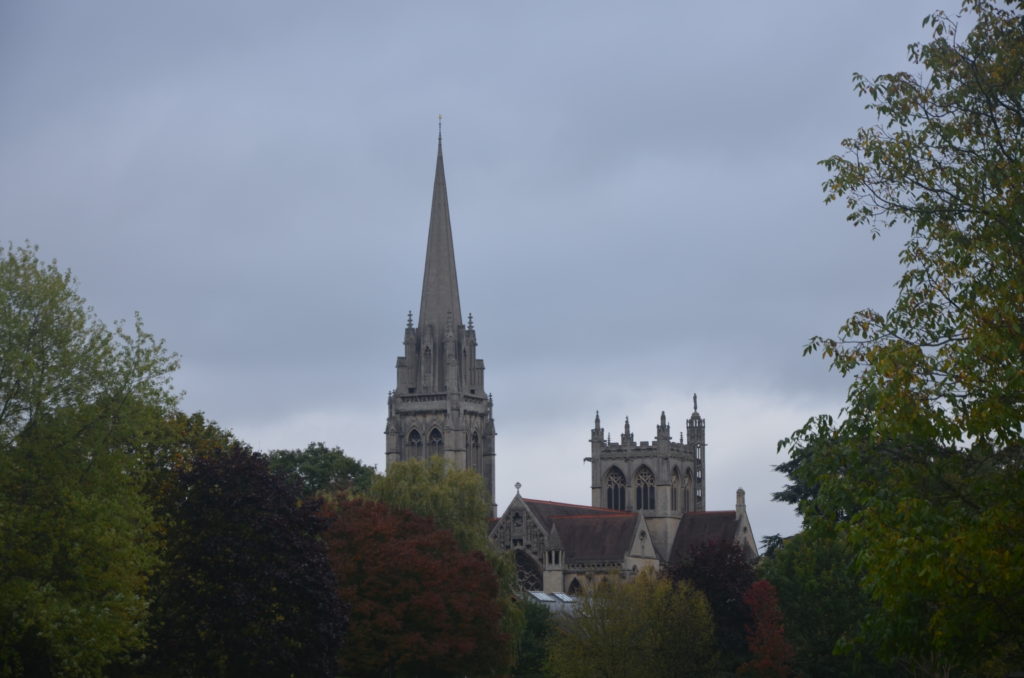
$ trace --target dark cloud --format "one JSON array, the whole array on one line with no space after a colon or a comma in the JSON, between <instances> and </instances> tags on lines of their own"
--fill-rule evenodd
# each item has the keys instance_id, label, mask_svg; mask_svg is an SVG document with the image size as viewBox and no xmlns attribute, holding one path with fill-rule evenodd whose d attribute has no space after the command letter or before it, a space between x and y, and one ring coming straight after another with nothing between
<instances>
[{"instance_id":1,"label":"dark cloud","mask_svg":"<svg viewBox=\"0 0 1024 678\"><path fill-rule=\"evenodd\" d=\"M875 242L845 224L842 207L821 205L822 159L871 117L850 90L850 75L904 69L906 43L927 37L918 28L933 2L872 2L850 4L782 2L745 7L660 3L590 3L529 7L463 3L405 6L346 3L193 2L5 3L0 8L0 216L8 240L30 239L78 276L84 293L105 319L127 317L136 309L185 361L178 379L187 409L200 409L260 447L298 446L319 438L382 466L385 405L406 312L418 305L434 157L434 115L446 114L445 149L463 308L475 314L499 431L498 502L506 502L517 479L536 497L587 502L586 440L595 408L616 422L629 415L641 437L649 438L662 408L679 431L696 390L708 419L710 503L727 508L742 483L758 534L796 529L788 508L769 505L776 442L817 411L838 409L846 385L819 360L799 357L807 336L831 332L854 309L891 300L899 234Z\"/></svg>"}]
</instances>

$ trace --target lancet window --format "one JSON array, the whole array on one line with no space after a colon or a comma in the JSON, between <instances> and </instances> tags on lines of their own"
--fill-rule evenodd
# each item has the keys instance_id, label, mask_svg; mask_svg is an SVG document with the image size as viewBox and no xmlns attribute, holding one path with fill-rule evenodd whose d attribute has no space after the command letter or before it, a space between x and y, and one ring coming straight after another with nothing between
<instances>
[{"instance_id":1,"label":"lancet window","mask_svg":"<svg viewBox=\"0 0 1024 678\"><path fill-rule=\"evenodd\" d=\"M678 471L678 469L673 469L671 478L670 497L670 508L673 513L679 510L679 497L681 482Z\"/></svg>"},{"instance_id":2,"label":"lancet window","mask_svg":"<svg viewBox=\"0 0 1024 678\"><path fill-rule=\"evenodd\" d=\"M443 437L441 433L438 429L435 428L431 430L429 441L429 452L430 456L440 455L443 454L444 449L443 442Z\"/></svg>"},{"instance_id":3,"label":"lancet window","mask_svg":"<svg viewBox=\"0 0 1024 678\"><path fill-rule=\"evenodd\" d=\"M655 507L655 479L653 474L646 466L640 468L635 477L636 510L653 510Z\"/></svg>"},{"instance_id":4,"label":"lancet window","mask_svg":"<svg viewBox=\"0 0 1024 678\"><path fill-rule=\"evenodd\" d=\"M624 476L617 468L612 468L608 473L606 478L607 508L617 510L625 510L625 495L626 481Z\"/></svg>"},{"instance_id":5,"label":"lancet window","mask_svg":"<svg viewBox=\"0 0 1024 678\"><path fill-rule=\"evenodd\" d=\"M423 441L421 435L417 430L413 430L408 437L408 450L407 459L419 459L423 457Z\"/></svg>"}]
</instances>

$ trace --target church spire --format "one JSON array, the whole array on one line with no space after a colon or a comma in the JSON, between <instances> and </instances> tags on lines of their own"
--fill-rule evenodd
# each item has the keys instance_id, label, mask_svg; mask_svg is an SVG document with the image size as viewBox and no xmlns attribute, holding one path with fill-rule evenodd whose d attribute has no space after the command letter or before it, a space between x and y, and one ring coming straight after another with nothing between
<instances>
[{"instance_id":1,"label":"church spire","mask_svg":"<svg viewBox=\"0 0 1024 678\"><path fill-rule=\"evenodd\" d=\"M428 325L433 325L438 332L442 332L450 315L457 326L462 324L454 251L444 170L440 130L439 125L438 149L433 191L419 319L419 328L424 331Z\"/></svg>"}]
</instances>

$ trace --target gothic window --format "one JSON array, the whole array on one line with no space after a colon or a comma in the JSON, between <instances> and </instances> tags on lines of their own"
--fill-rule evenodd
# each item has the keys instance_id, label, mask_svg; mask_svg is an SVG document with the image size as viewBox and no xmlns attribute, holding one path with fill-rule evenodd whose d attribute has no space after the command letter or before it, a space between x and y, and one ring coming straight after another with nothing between
<instances>
[{"instance_id":1,"label":"gothic window","mask_svg":"<svg viewBox=\"0 0 1024 678\"><path fill-rule=\"evenodd\" d=\"M635 474L636 510L653 510L655 507L655 479L653 474L645 465Z\"/></svg>"},{"instance_id":2,"label":"gothic window","mask_svg":"<svg viewBox=\"0 0 1024 678\"><path fill-rule=\"evenodd\" d=\"M608 473L606 478L607 498L607 508L617 510L625 510L625 491L626 483L624 475L616 468L612 468Z\"/></svg>"},{"instance_id":3,"label":"gothic window","mask_svg":"<svg viewBox=\"0 0 1024 678\"><path fill-rule=\"evenodd\" d=\"M470 468L482 472L480 441L478 433L474 432L471 437L470 448Z\"/></svg>"},{"instance_id":4,"label":"gothic window","mask_svg":"<svg viewBox=\"0 0 1024 678\"><path fill-rule=\"evenodd\" d=\"M681 482L679 476L678 469L673 469L671 480L670 499L670 507L672 512L678 511L679 507L679 494Z\"/></svg>"},{"instance_id":5,"label":"gothic window","mask_svg":"<svg viewBox=\"0 0 1024 678\"><path fill-rule=\"evenodd\" d=\"M538 591L543 590L543 578L541 566L529 555L524 551L520 549L515 551L515 561L517 572L517 577L518 583L521 589L527 591Z\"/></svg>"},{"instance_id":6,"label":"gothic window","mask_svg":"<svg viewBox=\"0 0 1024 678\"><path fill-rule=\"evenodd\" d=\"M691 497L690 489L692 486L692 473L690 469L687 469L683 487L684 503L683 509L685 513L690 511L690 495Z\"/></svg>"},{"instance_id":7,"label":"gothic window","mask_svg":"<svg viewBox=\"0 0 1024 678\"><path fill-rule=\"evenodd\" d=\"M571 583L568 589L568 595L579 596L582 592L582 587L578 579L574 578Z\"/></svg>"},{"instance_id":8,"label":"gothic window","mask_svg":"<svg viewBox=\"0 0 1024 678\"><path fill-rule=\"evenodd\" d=\"M406 457L407 459L422 458L423 454L423 441L419 431L413 430L408 437L408 453Z\"/></svg>"},{"instance_id":9,"label":"gothic window","mask_svg":"<svg viewBox=\"0 0 1024 678\"><path fill-rule=\"evenodd\" d=\"M441 433L438 429L435 428L431 430L429 438L429 456L441 455L443 452L443 437Z\"/></svg>"}]
</instances>

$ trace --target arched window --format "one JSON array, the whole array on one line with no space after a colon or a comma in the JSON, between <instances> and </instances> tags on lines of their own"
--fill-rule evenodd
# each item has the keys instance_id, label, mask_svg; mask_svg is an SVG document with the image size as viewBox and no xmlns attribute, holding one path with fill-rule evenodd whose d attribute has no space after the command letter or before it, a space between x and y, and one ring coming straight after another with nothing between
<instances>
[{"instance_id":1,"label":"arched window","mask_svg":"<svg viewBox=\"0 0 1024 678\"><path fill-rule=\"evenodd\" d=\"M543 591L543 571L541 566L531 556L521 549L516 549L514 559L516 564L518 585L522 590L529 591Z\"/></svg>"},{"instance_id":2,"label":"arched window","mask_svg":"<svg viewBox=\"0 0 1024 678\"><path fill-rule=\"evenodd\" d=\"M684 501L683 512L689 512L691 508L691 489L693 482L692 471L687 468L683 486L683 493Z\"/></svg>"},{"instance_id":3,"label":"arched window","mask_svg":"<svg viewBox=\"0 0 1024 678\"><path fill-rule=\"evenodd\" d=\"M443 454L444 449L443 441L443 437L440 431L436 428L431 430L429 438L429 455L434 456Z\"/></svg>"},{"instance_id":4,"label":"arched window","mask_svg":"<svg viewBox=\"0 0 1024 678\"><path fill-rule=\"evenodd\" d=\"M605 507L616 510L625 510L625 493L626 481L624 475L616 468L612 468L608 473L606 478L607 498L607 503Z\"/></svg>"},{"instance_id":5,"label":"arched window","mask_svg":"<svg viewBox=\"0 0 1024 678\"><path fill-rule=\"evenodd\" d=\"M423 441L421 435L417 430L413 430L408 437L408 453L406 456L407 459L420 459L423 455Z\"/></svg>"},{"instance_id":6,"label":"arched window","mask_svg":"<svg viewBox=\"0 0 1024 678\"><path fill-rule=\"evenodd\" d=\"M636 501L635 505L637 510L653 510L655 507L655 479L653 473L645 466L639 469L634 478L635 485Z\"/></svg>"},{"instance_id":7,"label":"arched window","mask_svg":"<svg viewBox=\"0 0 1024 678\"><path fill-rule=\"evenodd\" d=\"M568 595L579 596L582 592L582 587L578 579L574 578L573 579L568 589Z\"/></svg>"},{"instance_id":8,"label":"arched window","mask_svg":"<svg viewBox=\"0 0 1024 678\"><path fill-rule=\"evenodd\" d=\"M477 432L473 432L470 442L470 468L482 473L482 461L479 434Z\"/></svg>"},{"instance_id":9,"label":"arched window","mask_svg":"<svg viewBox=\"0 0 1024 678\"><path fill-rule=\"evenodd\" d=\"M678 469L673 469L671 478L670 499L670 508L673 513L679 510L679 494L681 483L678 471Z\"/></svg>"}]
</instances>

